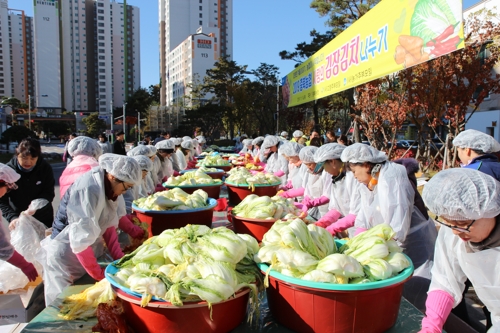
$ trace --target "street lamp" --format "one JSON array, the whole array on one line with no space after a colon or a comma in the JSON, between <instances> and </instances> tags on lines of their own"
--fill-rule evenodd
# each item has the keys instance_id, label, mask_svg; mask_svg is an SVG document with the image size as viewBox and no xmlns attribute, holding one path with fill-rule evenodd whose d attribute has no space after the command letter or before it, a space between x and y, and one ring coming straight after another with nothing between
<instances>
[{"instance_id":1,"label":"street lamp","mask_svg":"<svg viewBox=\"0 0 500 333\"><path fill-rule=\"evenodd\" d=\"M110 134L111 140L110 140L113 145L113 133L114 135L113 127L114 121L113 106L113 102L111 98L110 103Z\"/></svg>"},{"instance_id":2,"label":"street lamp","mask_svg":"<svg viewBox=\"0 0 500 333\"><path fill-rule=\"evenodd\" d=\"M31 98L35 96L28 95L29 109L28 108L29 124L29 128L31 131ZM48 97L48 95L46 94L43 94L39 96L43 97Z\"/></svg>"},{"instance_id":3,"label":"street lamp","mask_svg":"<svg viewBox=\"0 0 500 333\"><path fill-rule=\"evenodd\" d=\"M124 136L124 140L126 143L126 137L127 135L125 134L126 130L125 126L126 120L125 114L126 112L126 107L127 103L125 102L123 105L123 116L122 120Z\"/></svg>"}]
</instances>

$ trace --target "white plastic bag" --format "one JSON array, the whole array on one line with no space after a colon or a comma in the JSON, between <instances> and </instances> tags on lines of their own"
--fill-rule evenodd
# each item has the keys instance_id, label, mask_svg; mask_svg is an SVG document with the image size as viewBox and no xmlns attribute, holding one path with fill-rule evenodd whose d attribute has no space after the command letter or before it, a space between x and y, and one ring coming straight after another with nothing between
<instances>
[{"instance_id":1,"label":"white plastic bag","mask_svg":"<svg viewBox=\"0 0 500 333\"><path fill-rule=\"evenodd\" d=\"M45 232L46 226L32 216L37 210L49 203L46 199L34 199L31 203L27 210L22 212L17 221L15 229L10 232L11 243L17 252L23 256L27 261L33 263L40 276L42 272L42 267L35 259L35 254L40 247L40 242L45 236ZM14 289L24 288L29 281L23 272L18 268L4 261L0 261L0 292L7 292Z\"/></svg>"}]
</instances>

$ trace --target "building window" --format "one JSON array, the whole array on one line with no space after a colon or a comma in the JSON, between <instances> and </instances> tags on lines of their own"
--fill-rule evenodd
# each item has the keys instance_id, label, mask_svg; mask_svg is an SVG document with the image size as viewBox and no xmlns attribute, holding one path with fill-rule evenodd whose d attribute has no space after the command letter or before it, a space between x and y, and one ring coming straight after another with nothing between
<instances>
[{"instance_id":1,"label":"building window","mask_svg":"<svg viewBox=\"0 0 500 333\"><path fill-rule=\"evenodd\" d=\"M202 6L199 6L199 10L201 11L202 10Z\"/></svg>"},{"instance_id":2,"label":"building window","mask_svg":"<svg viewBox=\"0 0 500 333\"><path fill-rule=\"evenodd\" d=\"M199 18L202 18L202 13L199 13Z\"/></svg>"},{"instance_id":3,"label":"building window","mask_svg":"<svg viewBox=\"0 0 500 333\"><path fill-rule=\"evenodd\" d=\"M199 25L203 25L202 21L199 21Z\"/></svg>"}]
</instances>

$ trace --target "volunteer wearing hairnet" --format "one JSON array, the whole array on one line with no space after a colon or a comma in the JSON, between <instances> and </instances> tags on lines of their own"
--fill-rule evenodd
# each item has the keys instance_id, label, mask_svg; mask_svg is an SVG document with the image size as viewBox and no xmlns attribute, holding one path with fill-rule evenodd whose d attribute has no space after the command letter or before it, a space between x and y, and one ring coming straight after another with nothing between
<instances>
[{"instance_id":1,"label":"volunteer wearing hairnet","mask_svg":"<svg viewBox=\"0 0 500 333\"><path fill-rule=\"evenodd\" d=\"M498 158L493 153L500 151L500 144L491 136L476 130L470 129L459 133L453 141L453 145L457 147L458 156L461 162L463 167L478 170L491 176L500 182L500 164Z\"/></svg>"},{"instance_id":2,"label":"volunteer wearing hairnet","mask_svg":"<svg viewBox=\"0 0 500 333\"><path fill-rule=\"evenodd\" d=\"M156 185L158 184L157 173L158 166L155 164L156 156L156 149L154 146L146 145L140 145L128 151L127 156L133 157L134 156L140 156L138 155L147 156L152 161L153 167L146 178L147 189L149 194L148 195L154 193Z\"/></svg>"},{"instance_id":3,"label":"volunteer wearing hairnet","mask_svg":"<svg viewBox=\"0 0 500 333\"><path fill-rule=\"evenodd\" d=\"M192 155L193 153L194 145L193 147L193 143L190 139L189 141L183 141L181 144L181 150L184 156L184 158L186 165L185 169L191 169L195 167L197 161L193 161Z\"/></svg>"},{"instance_id":4,"label":"volunteer wearing hairnet","mask_svg":"<svg viewBox=\"0 0 500 333\"><path fill-rule=\"evenodd\" d=\"M316 164L314 161L314 155L318 148L314 146L308 146L302 148L299 153L299 157L302 162L301 168L304 167L306 171L303 176L301 187L289 189L289 191L277 193L281 196L287 198L297 198L298 201L302 201L304 196L307 196L311 198L318 198L322 196L324 184L324 171L320 174L315 174L314 171ZM308 215L317 220L328 211L328 206L325 204L318 207L312 207L308 209Z\"/></svg>"},{"instance_id":5,"label":"volunteer wearing hairnet","mask_svg":"<svg viewBox=\"0 0 500 333\"><path fill-rule=\"evenodd\" d=\"M264 170L273 174L281 179L282 185L286 185L286 178L288 171L288 161L278 152L278 148L280 141L278 137L269 135L265 138L261 148L266 159L267 163Z\"/></svg>"},{"instance_id":6,"label":"volunteer wearing hairnet","mask_svg":"<svg viewBox=\"0 0 500 333\"><path fill-rule=\"evenodd\" d=\"M294 131L292 135L293 137L290 141L299 143L300 138L304 135L302 131L298 130Z\"/></svg>"},{"instance_id":7,"label":"volunteer wearing hairnet","mask_svg":"<svg viewBox=\"0 0 500 333\"><path fill-rule=\"evenodd\" d=\"M346 147L335 143L329 143L318 148L314 155L314 161L316 165L314 172L319 173L323 172L323 178L324 184L322 196L314 198L305 197L302 203L309 208L328 204L328 212L318 220L317 225L323 227L333 235L348 228L353 225L356 215L359 210L359 191L360 187L350 172L346 172L346 167L340 158L342 153ZM338 227L340 226L346 227L343 229Z\"/></svg>"},{"instance_id":8,"label":"volunteer wearing hairnet","mask_svg":"<svg viewBox=\"0 0 500 333\"><path fill-rule=\"evenodd\" d=\"M243 147L239 152L240 155L245 155L243 154L250 153L252 150L252 145L253 139L245 139L242 141Z\"/></svg>"},{"instance_id":9,"label":"volunteer wearing hairnet","mask_svg":"<svg viewBox=\"0 0 500 333\"><path fill-rule=\"evenodd\" d=\"M174 174L172 158L174 152L175 146L172 140L164 140L159 142L155 145L157 149L157 158L161 163L161 167L158 173L158 179L160 180L160 184L166 181L170 177Z\"/></svg>"},{"instance_id":10,"label":"volunteer wearing hairnet","mask_svg":"<svg viewBox=\"0 0 500 333\"><path fill-rule=\"evenodd\" d=\"M349 167L357 181L363 184L361 192L361 207L355 221L355 227L362 231L383 223L389 224L395 232L395 239L414 264L415 270L413 278L405 284L403 295L418 308L422 310L424 300L420 290L430 281L430 271L434 254L434 247L437 231L432 219L428 218L415 204L415 198L420 195L413 189L404 166L388 161L385 153L365 144L356 143L344 149L342 153L342 161L349 162Z\"/></svg>"},{"instance_id":11,"label":"volunteer wearing hairnet","mask_svg":"<svg viewBox=\"0 0 500 333\"><path fill-rule=\"evenodd\" d=\"M200 144L198 140L199 139L192 139L193 144L195 149L194 152L195 153L194 156L198 156L202 153L202 149Z\"/></svg>"},{"instance_id":12,"label":"volunteer wearing hairnet","mask_svg":"<svg viewBox=\"0 0 500 333\"><path fill-rule=\"evenodd\" d=\"M24 257L16 251L10 242L10 232L1 220L1 211L0 213L0 260L6 261L12 265L18 267L27 276L30 281L33 281L37 278L38 274L33 264L26 261ZM0 162L0 198L6 193L17 188L16 183L21 176L4 164Z\"/></svg>"},{"instance_id":13,"label":"volunteer wearing hairnet","mask_svg":"<svg viewBox=\"0 0 500 333\"><path fill-rule=\"evenodd\" d=\"M264 162L260 160L261 158L261 147L263 143L265 138L262 136L260 136L252 140L252 144L253 148L252 155L253 158L255 163Z\"/></svg>"},{"instance_id":14,"label":"volunteer wearing hairnet","mask_svg":"<svg viewBox=\"0 0 500 333\"><path fill-rule=\"evenodd\" d=\"M280 140L284 141L288 141L288 132L284 131L282 131L280 135Z\"/></svg>"},{"instance_id":15,"label":"volunteer wearing hairnet","mask_svg":"<svg viewBox=\"0 0 500 333\"><path fill-rule=\"evenodd\" d=\"M94 167L99 165L97 160L102 154L102 148L95 140L85 136L78 136L70 141L68 145L68 153L73 157L73 161L66 166L59 179L60 191L60 198L62 198L67 190L74 182L80 176Z\"/></svg>"},{"instance_id":16,"label":"volunteer wearing hairnet","mask_svg":"<svg viewBox=\"0 0 500 333\"><path fill-rule=\"evenodd\" d=\"M184 148L182 148L182 139L178 138L176 140L176 153L177 159L179 166L180 170L179 171L185 170L187 167L187 163L186 158L184 154Z\"/></svg>"},{"instance_id":17,"label":"volunteer wearing hairnet","mask_svg":"<svg viewBox=\"0 0 500 333\"><path fill-rule=\"evenodd\" d=\"M478 297L491 312L492 327L488 332L500 332L500 245L500 183L490 176L486 174L475 170L454 168L438 172L424 187L423 199L429 210L439 217L438 221L441 225L435 247L434 264L432 268L432 278L426 301L426 316L422 322L422 332L440 332L452 308L458 305L461 301L466 279L470 280Z\"/></svg>"},{"instance_id":18,"label":"volunteer wearing hairnet","mask_svg":"<svg viewBox=\"0 0 500 333\"><path fill-rule=\"evenodd\" d=\"M141 184L128 189L123 195L125 203L127 214L132 214L132 205L133 201L139 198L146 197L148 196L148 192L146 183L146 179L149 172L151 172L153 168L153 164L149 158L145 156L141 155L131 157L138 162L142 172ZM138 237L131 237L136 238L143 237L144 233L140 227L136 226L138 228L143 232L138 233ZM162 140L157 143L157 145L163 142L169 140ZM132 216L129 216L130 220L132 219ZM133 224L133 221L130 222ZM122 221L122 219L119 220Z\"/></svg>"},{"instance_id":19,"label":"volunteer wearing hairnet","mask_svg":"<svg viewBox=\"0 0 500 333\"><path fill-rule=\"evenodd\" d=\"M173 153L171 155L172 166L173 170L173 174L174 176L178 176L180 171L182 170L180 167L180 166L177 153L178 149L180 149L180 139L178 144L177 145L178 138L170 138L169 140L172 142L174 149Z\"/></svg>"},{"instance_id":20,"label":"volunteer wearing hairnet","mask_svg":"<svg viewBox=\"0 0 500 333\"><path fill-rule=\"evenodd\" d=\"M284 143L279 149L279 153L288 161L288 172L286 182L282 188L286 190L294 188L301 188L302 186L303 177L305 176L306 170L305 164L304 167L299 157L300 150L304 147L295 142L289 142Z\"/></svg>"},{"instance_id":21,"label":"volunteer wearing hairnet","mask_svg":"<svg viewBox=\"0 0 500 333\"><path fill-rule=\"evenodd\" d=\"M118 205L117 199L131 187L141 185L141 169L137 161L130 157L111 154L104 154L99 159L99 166L94 168L77 179L64 196L69 196L67 205L59 207L58 213L67 218L62 223L63 228L56 227L54 223L52 236L43 240L37 258L44 268L45 294L46 305L51 304L62 290L86 273L96 280L104 279L104 269L99 266L96 259L103 254L103 238L113 258L118 259L123 256L117 237L118 216L125 216L125 209L121 212L116 211L122 207Z\"/></svg>"}]
</instances>

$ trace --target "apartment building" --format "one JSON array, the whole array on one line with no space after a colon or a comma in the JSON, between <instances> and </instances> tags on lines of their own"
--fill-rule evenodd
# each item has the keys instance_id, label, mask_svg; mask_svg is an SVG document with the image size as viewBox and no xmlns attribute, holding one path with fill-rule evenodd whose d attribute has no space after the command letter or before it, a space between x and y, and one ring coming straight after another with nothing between
<instances>
[{"instance_id":1,"label":"apartment building","mask_svg":"<svg viewBox=\"0 0 500 333\"><path fill-rule=\"evenodd\" d=\"M159 27L161 98L161 105L169 107L184 103L182 96L188 96L190 92L188 85L197 80L202 81L207 69L212 68L215 62L221 57L232 59L233 49L232 37L233 33L232 0L159 0Z\"/></svg>"}]
</instances>

